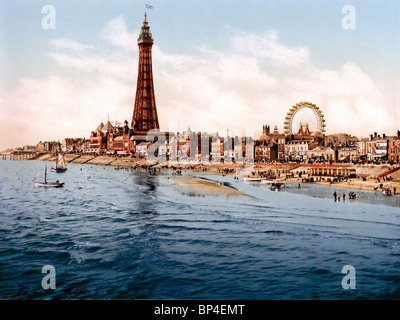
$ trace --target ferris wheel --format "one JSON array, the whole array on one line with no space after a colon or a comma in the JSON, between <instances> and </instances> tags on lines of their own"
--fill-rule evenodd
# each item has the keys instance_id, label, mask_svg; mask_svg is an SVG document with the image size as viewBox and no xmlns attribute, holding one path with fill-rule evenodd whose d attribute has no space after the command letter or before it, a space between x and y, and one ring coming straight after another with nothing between
<instances>
[{"instance_id":1,"label":"ferris wheel","mask_svg":"<svg viewBox=\"0 0 400 320\"><path fill-rule=\"evenodd\" d=\"M321 134L325 132L325 121L324 116L322 112L319 107L312 103L308 102L300 102L295 105L289 109L285 118L284 125L284 133L288 135L293 134Z\"/></svg>"}]
</instances>

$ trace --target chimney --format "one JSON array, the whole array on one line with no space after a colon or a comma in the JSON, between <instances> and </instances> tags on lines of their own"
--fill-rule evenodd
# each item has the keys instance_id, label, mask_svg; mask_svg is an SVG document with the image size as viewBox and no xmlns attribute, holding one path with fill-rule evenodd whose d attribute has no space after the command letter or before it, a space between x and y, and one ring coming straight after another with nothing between
<instances>
[{"instance_id":1,"label":"chimney","mask_svg":"<svg viewBox=\"0 0 400 320\"><path fill-rule=\"evenodd\" d=\"M377 132L374 132L374 137L377 137Z\"/></svg>"}]
</instances>

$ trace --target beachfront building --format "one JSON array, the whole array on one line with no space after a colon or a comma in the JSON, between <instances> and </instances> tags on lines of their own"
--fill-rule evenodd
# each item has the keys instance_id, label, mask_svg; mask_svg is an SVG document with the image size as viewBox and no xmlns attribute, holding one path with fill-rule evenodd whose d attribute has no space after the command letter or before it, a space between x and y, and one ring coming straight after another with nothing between
<instances>
[{"instance_id":1,"label":"beachfront building","mask_svg":"<svg viewBox=\"0 0 400 320\"><path fill-rule=\"evenodd\" d=\"M265 140L257 140L255 146L255 162L262 163L270 162L275 161L278 159L278 144L273 142L268 142Z\"/></svg>"},{"instance_id":2,"label":"beachfront building","mask_svg":"<svg viewBox=\"0 0 400 320\"><path fill-rule=\"evenodd\" d=\"M355 146L348 146L338 147L337 150L337 157L336 161L343 162L353 162L357 160L358 160L359 155L358 152L357 145Z\"/></svg>"},{"instance_id":3,"label":"beachfront building","mask_svg":"<svg viewBox=\"0 0 400 320\"><path fill-rule=\"evenodd\" d=\"M108 132L107 139L107 154L116 154L123 155L130 154L135 152L135 141L131 137L132 130L129 128L127 119L126 121L125 119L124 126L122 126L117 123L113 127L111 132Z\"/></svg>"},{"instance_id":4,"label":"beachfront building","mask_svg":"<svg viewBox=\"0 0 400 320\"><path fill-rule=\"evenodd\" d=\"M218 133L214 133L216 134L212 134L211 139L212 139L211 144L211 149L210 153L211 161L216 163L221 162L222 159L224 154L223 152L224 150L224 137L219 137Z\"/></svg>"},{"instance_id":5,"label":"beachfront building","mask_svg":"<svg viewBox=\"0 0 400 320\"><path fill-rule=\"evenodd\" d=\"M285 161L292 161L303 162L307 161L308 156L308 152L318 146L319 142L317 137L307 137L293 136L292 134L292 139L286 142L285 147Z\"/></svg>"},{"instance_id":6,"label":"beachfront building","mask_svg":"<svg viewBox=\"0 0 400 320\"><path fill-rule=\"evenodd\" d=\"M132 153L135 151L135 145L134 141L131 140L129 134L115 135L113 133L108 136L107 153L110 154L115 154L124 155Z\"/></svg>"},{"instance_id":7,"label":"beachfront building","mask_svg":"<svg viewBox=\"0 0 400 320\"><path fill-rule=\"evenodd\" d=\"M84 138L66 138L61 141L61 151L64 153L73 153L78 152L85 153L85 148L86 150L89 146L84 144L89 141L88 140Z\"/></svg>"},{"instance_id":8,"label":"beachfront building","mask_svg":"<svg viewBox=\"0 0 400 320\"><path fill-rule=\"evenodd\" d=\"M139 143L136 147L136 156L139 157L148 157L150 148L153 144L153 142L141 142L143 143Z\"/></svg>"},{"instance_id":9,"label":"beachfront building","mask_svg":"<svg viewBox=\"0 0 400 320\"><path fill-rule=\"evenodd\" d=\"M310 142L308 140L302 141L304 140L295 140L293 141L288 141L285 146L285 151L286 149L285 155L287 160L290 161L306 161L308 153L309 147Z\"/></svg>"},{"instance_id":10,"label":"beachfront building","mask_svg":"<svg viewBox=\"0 0 400 320\"><path fill-rule=\"evenodd\" d=\"M388 141L388 160L389 162L399 164L400 162L400 131L398 131L397 134L397 136L390 137Z\"/></svg>"},{"instance_id":11,"label":"beachfront building","mask_svg":"<svg viewBox=\"0 0 400 320\"><path fill-rule=\"evenodd\" d=\"M195 160L197 153L198 142L197 141L197 134L189 129L181 135L178 135L178 159L181 160Z\"/></svg>"},{"instance_id":12,"label":"beachfront building","mask_svg":"<svg viewBox=\"0 0 400 320\"><path fill-rule=\"evenodd\" d=\"M245 149L245 145L240 142L241 143L236 143L234 146L234 160L236 163L240 163L244 162Z\"/></svg>"},{"instance_id":13,"label":"beachfront building","mask_svg":"<svg viewBox=\"0 0 400 320\"><path fill-rule=\"evenodd\" d=\"M368 161L378 162L386 161L388 158L388 138L384 133L382 137L375 132L373 132L375 133L370 135L370 139L366 142L366 146L367 156Z\"/></svg>"},{"instance_id":14,"label":"beachfront building","mask_svg":"<svg viewBox=\"0 0 400 320\"><path fill-rule=\"evenodd\" d=\"M90 137L89 140L89 148L88 152L91 153L95 153L100 154L106 152L107 148L107 141L109 133L111 133L114 129L113 125L108 121L105 126L102 121L100 124L95 130L91 131Z\"/></svg>"},{"instance_id":15,"label":"beachfront building","mask_svg":"<svg viewBox=\"0 0 400 320\"><path fill-rule=\"evenodd\" d=\"M310 150L308 150L308 159L312 161L317 163L320 162L330 162L335 161L335 151L330 147L320 146L318 146Z\"/></svg>"},{"instance_id":16,"label":"beachfront building","mask_svg":"<svg viewBox=\"0 0 400 320\"><path fill-rule=\"evenodd\" d=\"M169 154L169 146L168 141L164 140L166 141L157 141L157 151L155 156L162 157L162 158L166 159L167 154Z\"/></svg>"},{"instance_id":17,"label":"beachfront building","mask_svg":"<svg viewBox=\"0 0 400 320\"><path fill-rule=\"evenodd\" d=\"M44 144L41 140L36 146L36 151L39 152L44 152Z\"/></svg>"},{"instance_id":18,"label":"beachfront building","mask_svg":"<svg viewBox=\"0 0 400 320\"><path fill-rule=\"evenodd\" d=\"M367 156L367 144L368 138L361 138L357 143L357 147L358 159L361 160L365 159Z\"/></svg>"},{"instance_id":19,"label":"beachfront building","mask_svg":"<svg viewBox=\"0 0 400 320\"><path fill-rule=\"evenodd\" d=\"M375 141L373 140L368 140L366 143L366 152L367 160L369 161L373 161L375 157Z\"/></svg>"},{"instance_id":20,"label":"beachfront building","mask_svg":"<svg viewBox=\"0 0 400 320\"><path fill-rule=\"evenodd\" d=\"M25 153L31 153L36 152L36 146L34 145L25 145L22 147L22 151Z\"/></svg>"},{"instance_id":21,"label":"beachfront building","mask_svg":"<svg viewBox=\"0 0 400 320\"><path fill-rule=\"evenodd\" d=\"M390 140L389 139L388 154L388 158L389 162L399 164L400 162L400 138L397 138L397 137Z\"/></svg>"},{"instance_id":22,"label":"beachfront building","mask_svg":"<svg viewBox=\"0 0 400 320\"><path fill-rule=\"evenodd\" d=\"M173 161L185 160L183 161L195 160L198 152L198 141L196 132L189 129L181 133L178 132L176 135L170 135L169 140L169 145L168 143L170 154L169 159Z\"/></svg>"},{"instance_id":23,"label":"beachfront building","mask_svg":"<svg viewBox=\"0 0 400 320\"><path fill-rule=\"evenodd\" d=\"M176 134L171 134L169 138L168 149L169 151L167 155L167 158L172 161L177 161L178 143L178 138Z\"/></svg>"},{"instance_id":24,"label":"beachfront building","mask_svg":"<svg viewBox=\"0 0 400 320\"><path fill-rule=\"evenodd\" d=\"M277 126L274 127L274 131L270 133L270 126L268 125L264 125L263 128L263 134L259 137L258 141L266 141L267 144L272 143L272 145L276 144L277 154L276 158L280 161L284 161L285 159L285 153L286 135L278 132ZM271 155L271 159L275 156Z\"/></svg>"},{"instance_id":25,"label":"beachfront building","mask_svg":"<svg viewBox=\"0 0 400 320\"><path fill-rule=\"evenodd\" d=\"M353 147L357 146L357 142L360 140L356 137L345 133L337 133L339 134L334 134L325 136L325 146L328 146L332 148L339 147Z\"/></svg>"},{"instance_id":26,"label":"beachfront building","mask_svg":"<svg viewBox=\"0 0 400 320\"><path fill-rule=\"evenodd\" d=\"M90 144L90 140L84 138L82 143L79 145L79 149L78 152L85 154L86 154L89 149Z\"/></svg>"},{"instance_id":27,"label":"beachfront building","mask_svg":"<svg viewBox=\"0 0 400 320\"><path fill-rule=\"evenodd\" d=\"M355 178L356 176L356 169L349 167L331 167L320 166L316 167L312 167L310 173L312 176L327 177L338 177L351 178Z\"/></svg>"},{"instance_id":28,"label":"beachfront building","mask_svg":"<svg viewBox=\"0 0 400 320\"><path fill-rule=\"evenodd\" d=\"M223 151L223 159L226 164L226 162L230 163L233 162L235 154L234 149L234 138L229 136L224 138Z\"/></svg>"},{"instance_id":29,"label":"beachfront building","mask_svg":"<svg viewBox=\"0 0 400 320\"><path fill-rule=\"evenodd\" d=\"M106 134L101 131L92 131L91 134L89 141L89 148L88 152L91 153L95 153L99 154L104 152L106 151L107 141L107 134Z\"/></svg>"},{"instance_id":30,"label":"beachfront building","mask_svg":"<svg viewBox=\"0 0 400 320\"><path fill-rule=\"evenodd\" d=\"M375 155L377 159L382 160L387 160L388 156L388 140L385 134L383 134L383 138L379 137L375 140Z\"/></svg>"},{"instance_id":31,"label":"beachfront building","mask_svg":"<svg viewBox=\"0 0 400 320\"><path fill-rule=\"evenodd\" d=\"M16 147L12 149L12 154L29 154L36 153L37 151L37 146L33 145L26 145L22 147ZM43 147L44 149L44 144Z\"/></svg>"},{"instance_id":32,"label":"beachfront building","mask_svg":"<svg viewBox=\"0 0 400 320\"><path fill-rule=\"evenodd\" d=\"M235 162L239 163L248 162L253 162L254 160L254 139L251 137L244 137L240 138L236 136L234 142L235 143L234 148L234 158Z\"/></svg>"},{"instance_id":33,"label":"beachfront building","mask_svg":"<svg viewBox=\"0 0 400 320\"><path fill-rule=\"evenodd\" d=\"M44 142L40 141L36 146L36 150L37 152L52 153L56 153L60 151L61 147L61 146L60 142L56 141L46 141Z\"/></svg>"},{"instance_id":34,"label":"beachfront building","mask_svg":"<svg viewBox=\"0 0 400 320\"><path fill-rule=\"evenodd\" d=\"M199 161L206 161L206 162L210 160L210 156L212 145L212 135L209 134L205 132L198 132L197 134L198 144L196 158Z\"/></svg>"}]
</instances>

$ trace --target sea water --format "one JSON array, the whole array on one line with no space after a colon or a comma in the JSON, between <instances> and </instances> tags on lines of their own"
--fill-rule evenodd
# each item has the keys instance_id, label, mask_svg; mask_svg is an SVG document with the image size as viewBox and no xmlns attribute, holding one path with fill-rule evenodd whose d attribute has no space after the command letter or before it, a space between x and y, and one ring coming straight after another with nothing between
<instances>
[{"instance_id":1,"label":"sea water","mask_svg":"<svg viewBox=\"0 0 400 320\"><path fill-rule=\"evenodd\" d=\"M68 164L66 173L50 173L53 163L38 161L20 161L0 160L0 298L5 299L294 299L399 299L400 292L400 196L387 197L378 192L356 190L357 200L348 199L348 189L310 184L287 183L280 191L273 191L266 185L237 181L234 177L207 173L187 172L182 174L208 179L238 190L250 196L208 195L182 192L168 182L173 178L171 171L162 171L153 176L144 171L128 169L117 170L111 166ZM48 171L48 180L59 180L66 183L63 188L34 187L33 179L42 180L45 165ZM42 283L47 274L42 272L43 266L53 266L54 289L46 289ZM348 274L341 272L344 266L353 266L352 288L342 285ZM346 192L346 200L334 201L333 194L334 190L341 195Z\"/></svg>"}]
</instances>

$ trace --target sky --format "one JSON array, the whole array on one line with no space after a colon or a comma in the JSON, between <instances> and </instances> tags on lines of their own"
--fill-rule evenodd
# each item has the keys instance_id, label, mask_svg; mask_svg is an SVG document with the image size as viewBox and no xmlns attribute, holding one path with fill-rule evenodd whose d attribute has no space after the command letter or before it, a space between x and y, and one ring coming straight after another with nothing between
<instances>
[{"instance_id":1,"label":"sky","mask_svg":"<svg viewBox=\"0 0 400 320\"><path fill-rule=\"evenodd\" d=\"M354 1L320 0L89 0L0 0L0 150L26 145L34 145L41 141L78 137L87 137L102 122L131 120L135 98L138 61L137 39L146 11L153 38L153 74L157 108L161 130L172 131L192 130L223 133L227 130L243 130L258 137L265 123L282 132L285 115L294 104L304 101L314 103L322 110L326 123L326 135L345 132L360 138L375 132L395 135L400 127L400 0L366 0ZM152 5L153 9L146 9L146 4Z\"/></svg>"}]
</instances>

